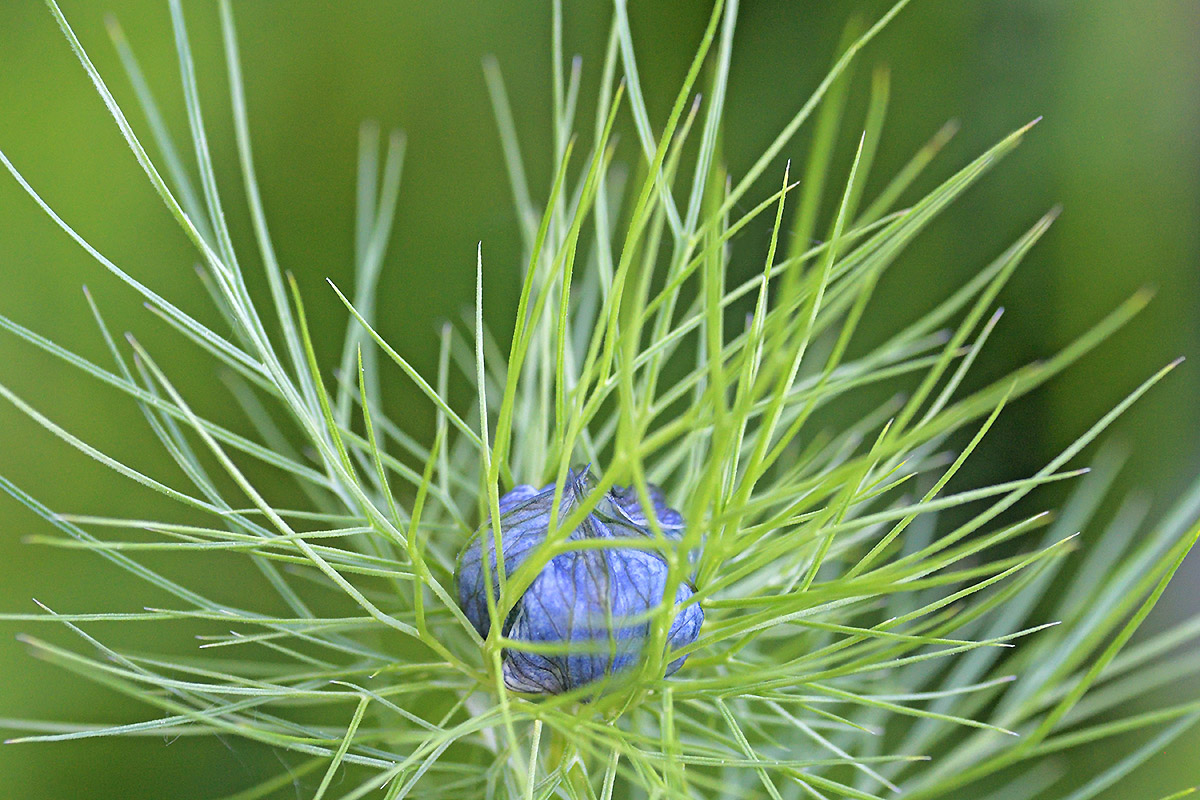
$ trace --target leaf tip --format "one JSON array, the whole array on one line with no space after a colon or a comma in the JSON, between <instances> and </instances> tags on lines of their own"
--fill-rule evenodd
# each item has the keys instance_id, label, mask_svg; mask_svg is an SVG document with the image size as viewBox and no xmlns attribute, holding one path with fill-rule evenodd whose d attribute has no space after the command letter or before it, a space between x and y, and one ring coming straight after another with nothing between
<instances>
[{"instance_id":1,"label":"leaf tip","mask_svg":"<svg viewBox=\"0 0 1200 800\"><path fill-rule=\"evenodd\" d=\"M1040 123L1044 119L1044 115L1039 115L1018 129L1018 135L1024 134Z\"/></svg>"}]
</instances>

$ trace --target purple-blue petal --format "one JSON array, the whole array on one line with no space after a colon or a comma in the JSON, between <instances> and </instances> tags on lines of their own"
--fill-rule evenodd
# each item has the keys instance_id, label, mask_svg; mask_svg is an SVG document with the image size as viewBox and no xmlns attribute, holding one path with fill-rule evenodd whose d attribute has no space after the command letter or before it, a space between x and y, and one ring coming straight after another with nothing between
<instances>
[{"instance_id":1,"label":"purple-blue petal","mask_svg":"<svg viewBox=\"0 0 1200 800\"><path fill-rule=\"evenodd\" d=\"M684 527L684 521L681 514L667 505L664 493L655 484L647 484L648 494L660 527L665 535L675 537L680 536ZM634 524L647 530L652 531L646 510L640 499L636 486L623 487L615 485L609 494L619 508Z\"/></svg>"},{"instance_id":2,"label":"purple-blue petal","mask_svg":"<svg viewBox=\"0 0 1200 800\"><path fill-rule=\"evenodd\" d=\"M549 527L554 494L554 484L538 490L528 485L519 485L499 499L501 542L506 575L512 574L545 538ZM486 637L490 627L482 560L486 551L493 597L499 596L499 578L496 567L495 542L493 529L489 522L477 530L460 555L456 572L459 603L465 614L480 635ZM579 481L576 473L571 472L563 494L559 518L563 518L578 498L574 490Z\"/></svg>"},{"instance_id":3,"label":"purple-blue petal","mask_svg":"<svg viewBox=\"0 0 1200 800\"><path fill-rule=\"evenodd\" d=\"M544 567L504 621L503 634L514 640L563 646L561 653L533 653L514 648L505 652L503 665L506 683L514 690L535 693L558 693L577 688L629 667L640 658L650 625L650 611L661 603L668 567L661 554L627 547L578 550L558 555ZM547 537L554 503L555 486L518 485L499 499L499 525L505 573L511 575ZM460 556L456 573L459 602L469 621L483 637L491 630L483 562L486 553L492 597L499 597L493 527L486 523L473 535ZM653 539L656 535L635 487L615 487L597 501L592 512L566 537L570 540ZM696 640L704 618L699 604L689 601L694 591L684 582L676 592L674 617L668 632L668 648L678 650ZM597 483L587 468L568 471L557 516L561 521L596 489ZM671 540L681 539L685 524L681 514L667 506L662 490L650 484L648 493L660 531ZM681 667L684 656L669 662L665 671L668 676Z\"/></svg>"},{"instance_id":4,"label":"purple-blue petal","mask_svg":"<svg viewBox=\"0 0 1200 800\"><path fill-rule=\"evenodd\" d=\"M566 644L561 653L535 653L512 648L505 652L503 667L506 684L515 691L555 694L570 691L628 668L639 660L650 628L651 612L662 600L668 567L658 555L628 548L572 551L555 557L520 600L508 637L539 644ZM703 621L703 611L694 602L678 610L667 635L672 650L693 642ZM692 596L691 587L681 583L676 594L676 609ZM666 674L674 673L684 662L684 656L669 663Z\"/></svg>"}]
</instances>

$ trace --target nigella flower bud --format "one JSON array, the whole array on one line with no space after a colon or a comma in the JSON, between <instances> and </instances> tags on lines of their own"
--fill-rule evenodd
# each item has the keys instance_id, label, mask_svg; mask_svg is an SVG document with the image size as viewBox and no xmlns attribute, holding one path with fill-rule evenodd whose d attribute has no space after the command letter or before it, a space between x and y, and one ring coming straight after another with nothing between
<instances>
[{"instance_id":1,"label":"nigella flower bud","mask_svg":"<svg viewBox=\"0 0 1200 800\"><path fill-rule=\"evenodd\" d=\"M508 687L514 691L555 694L572 690L637 663L649 633L651 610L662 602L669 565L657 551L624 547L575 549L555 556L543 568L504 620L502 633L510 639L534 643L565 645L560 652L538 653L508 648L503 655L503 676ZM522 484L499 499L499 522L505 574L510 577L545 539L549 530L555 485L539 489ZM655 536L635 488L613 487L567 538L571 541L591 539L651 539ZM493 528L486 522L473 536L459 558L457 576L459 602L470 623L485 638L490 627L482 559L486 551L490 569L492 597L499 596ZM667 635L669 648L678 649L696 640L704 614L697 603L679 607L693 595L693 588L681 582L675 595L676 611ZM587 468L569 471L557 518L562 521L597 487ZM650 496L661 532L670 540L680 540L685 525L680 513L666 506L661 490L651 485ZM668 676L679 669L686 657L677 658L666 667Z\"/></svg>"}]
</instances>

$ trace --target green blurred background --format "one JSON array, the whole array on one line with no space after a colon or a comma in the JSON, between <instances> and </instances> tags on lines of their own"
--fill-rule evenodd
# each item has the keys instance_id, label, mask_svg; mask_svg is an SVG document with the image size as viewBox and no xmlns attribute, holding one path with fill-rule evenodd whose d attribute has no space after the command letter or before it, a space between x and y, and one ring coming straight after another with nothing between
<instances>
[{"instance_id":1,"label":"green blurred background","mask_svg":"<svg viewBox=\"0 0 1200 800\"><path fill-rule=\"evenodd\" d=\"M918 189L926 188L1009 131L1044 114L1026 144L930 231L881 289L891 302L874 304L868 337L911 318L966 279L1055 202L1066 211L1002 296L1008 311L989 347L983 377L1054 351L1142 285L1157 287L1157 299L1131 326L1052 385L1012 406L973 467L975 480L1000 480L1032 473L1151 371L1181 354L1193 358L1122 420L1116 433L1133 451L1122 487L1149 491L1160 511L1200 469L1200 324L1200 47L1200 3L1177 0L917 0L867 51L856 76L858 115L871 65L889 63L893 73L892 104L875 176L892 173L945 121L957 118L963 127ZM496 54L508 86L534 188L549 179L550 4L466 0L361 2L237 0L237 13L260 182L282 263L299 277L316 331L340 334L344 316L323 278L347 284L351 273L355 150L359 122L368 118L407 130L409 145L397 224L380 300L383 333L423 369L433 365L436 322L457 315L473 296L475 242L484 242L488 304L500 322L517 293L519 250L515 218L480 67L484 54ZM5 0L0 5L0 146L66 220L116 263L206 321L214 320L191 266L196 257L148 185L46 9L36 0ZM132 330L171 365L172 376L202 411L234 421L228 396L195 349L166 333L131 295L47 220L12 180L0 177L0 312L82 354L107 363L79 287L88 284L116 330ZM205 798L232 792L280 768L271 754L239 743L152 739L0 747L0 798ZM725 152L736 176L798 108L828 66L846 18L857 9L873 19L886 7L881 2L747 0L738 25ZM107 389L7 336L0 338L0 381L90 442L156 476L176 477L135 408ZM60 611L135 610L157 598L93 557L22 543L49 528L8 498L0 498L0 610L31 611L34 596ZM161 503L50 436L6 404L0 406L0 471L57 510L141 516L164 511ZM103 26L110 11L124 26L176 135L187 133L165 0L62 0L63 9L140 132L146 130ZM134 722L148 713L29 656L13 633L48 633L32 624L0 627L0 716ZM630 4L652 116L661 121L709 13L704 1L641 0ZM236 165L215 2L186 1L209 135L236 236L251 241ZM1153 798L1200 780L1200 741L1193 737L1155 761L1114 797ZM606 2L567 0L567 48L584 56L584 98L595 85L609 16ZM1200 574L1194 558L1154 622L1195 610ZM389 385L389 406L418 431L431 415L407 387ZM765 230L746 233L738 251L760 259ZM1082 775L1106 763L1097 749L1073 762ZM858 138L853 121L839 146L844 159ZM135 644L144 632L101 630ZM780 158L804 153L804 133Z\"/></svg>"}]
</instances>

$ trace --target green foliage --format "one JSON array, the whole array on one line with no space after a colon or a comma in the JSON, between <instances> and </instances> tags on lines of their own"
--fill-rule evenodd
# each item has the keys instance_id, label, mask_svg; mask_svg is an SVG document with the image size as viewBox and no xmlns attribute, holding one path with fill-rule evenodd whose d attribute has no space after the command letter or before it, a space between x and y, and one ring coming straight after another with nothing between
<instances>
[{"instance_id":1,"label":"green foliage","mask_svg":"<svg viewBox=\"0 0 1200 800\"><path fill-rule=\"evenodd\" d=\"M589 136L579 137L581 65L564 75L561 4L554 4L554 181L542 206L534 201L498 67L485 64L527 255L510 341L497 340L483 324L484 247L480 245L474 318L443 329L437 373L427 378L378 332L375 294L400 185L405 139L393 133L380 167L378 129L364 125L358 174L355 286L332 288L349 312L335 370L321 363L298 288L277 262L255 178L231 3L220 4L238 151L270 305L251 296L218 193L180 0L170 2L199 184L195 186L122 34L112 33L167 170L161 173L53 1L48 4L153 186L195 247L224 330L210 328L104 258L48 206L2 153L4 167L56 223L225 373L247 415L247 434L201 416L137 339L120 344L92 305L112 366L92 362L3 317L1 328L132 398L188 483L178 489L92 447L0 385L4 397L59 438L180 505L179 521L59 516L4 478L0 486L62 533L41 543L93 551L158 588L173 606L132 613L7 615L65 626L83 641L78 651L30 637L35 654L153 708L145 722L110 726L20 723L44 731L14 741L47 741L118 735L228 735L276 747L289 769L236 797L290 796L294 781L319 797L727 797L1095 797L1200 719L1200 698L1129 711L1133 699L1196 671L1196 619L1129 645L1199 534L1200 484L1165 519L1146 525L1136 501L1123 504L1094 548L1066 568L1076 532L1092 527L1121 457L1103 448L1060 514L1013 518L1011 509L1038 487L1084 474L1069 464L1175 365L1157 371L1041 470L1022 480L948 492L947 487L1010 400L1042 385L1130 319L1149 298L1136 295L1057 355L969 393L961 386L998 321L997 294L1055 217L1054 210L930 312L878 345L852 347L881 275L925 227L1019 144L1029 125L1011 134L909 207L896 205L948 137L943 130L868 203L864 194L889 103L887 72L878 70L854 163L839 182L831 154L845 117L849 69L858 51L905 6L903 1L869 27L851 25L845 50L812 95L744 176L727 175L721 161L722 116L739 3L718 2L668 116L656 132L641 89L625 1L618 0ZM541 699L506 691L498 665L507 641L496 623L482 642L452 598L454 558L479 519L497 535L498 496L515 483L558 482L580 460L597 465L603 490L615 484L662 485L690 524L679 546L655 530L654 545L670 565L664 598L693 578L707 619L699 639L680 653L662 653L672 602L656 609L646 663L603 687ZM251 562L262 581L256 604L235 605L201 593L143 562L164 554L186 562L204 551ZM203 653L129 652L93 634L94 623L119 623L203 627ZM1087 782L1062 782L1057 753L1144 728L1155 737ZM592 504L552 522L546 544L509 576L488 613L501 620L551 557L584 544L565 538ZM423 442L384 413L383 386L401 376L417 385L437 413L433 441ZM776 193L749 199L797 130L816 115L796 213L789 166ZM728 280L731 239L761 216L774 220L760 273L740 285ZM866 390L903 384L909 391L846 426L829 422ZM617 164L614 125L630 114L639 158L632 180ZM824 240L813 246L826 183L841 185ZM273 503L285 483L307 498L301 509ZM662 678L668 659L690 655L677 677Z\"/></svg>"}]
</instances>

